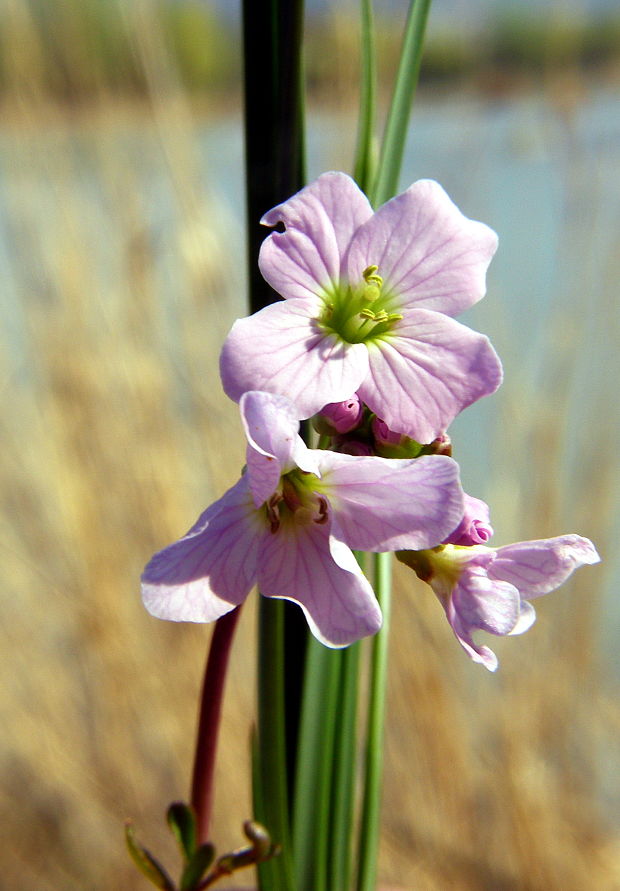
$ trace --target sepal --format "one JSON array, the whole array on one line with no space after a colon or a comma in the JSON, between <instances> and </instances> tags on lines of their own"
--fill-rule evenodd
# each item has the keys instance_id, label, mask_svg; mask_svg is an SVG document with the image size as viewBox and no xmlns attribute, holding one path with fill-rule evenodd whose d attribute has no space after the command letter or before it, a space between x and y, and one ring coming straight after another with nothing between
<instances>
[{"instance_id":1,"label":"sepal","mask_svg":"<svg viewBox=\"0 0 620 891\"><path fill-rule=\"evenodd\" d=\"M269 833L261 824L251 820L246 820L243 825L244 833L251 844L235 850L218 858L213 870L207 877L206 883L198 887L207 887L219 877L228 876L239 869L249 866L257 865L278 855L281 849L279 845L272 843Z\"/></svg>"}]
</instances>

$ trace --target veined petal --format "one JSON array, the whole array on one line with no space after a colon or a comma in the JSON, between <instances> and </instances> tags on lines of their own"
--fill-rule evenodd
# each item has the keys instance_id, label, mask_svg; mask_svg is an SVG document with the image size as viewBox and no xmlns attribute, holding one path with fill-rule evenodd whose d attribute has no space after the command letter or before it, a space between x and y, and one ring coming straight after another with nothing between
<instances>
[{"instance_id":1,"label":"veined petal","mask_svg":"<svg viewBox=\"0 0 620 891\"><path fill-rule=\"evenodd\" d=\"M464 627L472 629L481 629L496 635L505 635L511 632L518 622L521 610L519 590L510 583L489 578L484 567L471 566L465 569L452 595L452 600Z\"/></svg>"},{"instance_id":2,"label":"veined petal","mask_svg":"<svg viewBox=\"0 0 620 891\"><path fill-rule=\"evenodd\" d=\"M224 389L228 396L237 402L247 390L261 390L286 396L295 404L299 418L308 418L320 410L325 404L346 399L357 389L368 371L368 354L365 345L344 343L336 335L323 332L314 321L318 312L319 301L298 299L269 305L252 316L236 321L224 344L220 359L220 372Z\"/></svg>"},{"instance_id":3,"label":"veined petal","mask_svg":"<svg viewBox=\"0 0 620 891\"><path fill-rule=\"evenodd\" d=\"M486 290L486 271L497 246L497 235L487 226L464 216L439 184L430 180L421 180L385 204L355 233L346 260L349 281L359 281L363 270L371 264L377 265L384 282L384 291L397 294L399 307L408 306L430 309L450 315L456 315L482 298Z\"/></svg>"},{"instance_id":4,"label":"veined petal","mask_svg":"<svg viewBox=\"0 0 620 891\"><path fill-rule=\"evenodd\" d=\"M261 220L264 225L273 226L283 222L286 228L284 233L273 232L262 244L259 259L259 267L264 277L274 289L287 298L304 297L323 292L341 280L341 261L353 235L360 225L372 216L372 209L366 197L348 175L338 172L330 172L323 175L288 200L266 213Z\"/></svg>"},{"instance_id":5,"label":"veined petal","mask_svg":"<svg viewBox=\"0 0 620 891\"><path fill-rule=\"evenodd\" d=\"M316 460L299 435L299 422L295 406L287 397L258 391L250 391L243 394L240 401L241 416L248 443L246 457L248 478L255 505L259 507L274 493L281 476L297 466L306 471L316 473L317 467Z\"/></svg>"},{"instance_id":6,"label":"veined petal","mask_svg":"<svg viewBox=\"0 0 620 891\"><path fill-rule=\"evenodd\" d=\"M439 544L458 523L463 513L463 495L459 479L459 469L456 462L445 456L425 456L414 460L359 457L323 451L319 458L322 480L321 490L326 493L334 519L333 534L353 549L375 551L408 549L417 550L429 548Z\"/></svg>"},{"instance_id":7,"label":"veined petal","mask_svg":"<svg viewBox=\"0 0 620 891\"><path fill-rule=\"evenodd\" d=\"M259 560L258 579L259 590L266 595L290 600L301 605L313 635L328 647L342 647L379 630L382 619L380 610L372 589L348 547L330 536L329 524L291 524L282 527L264 540Z\"/></svg>"},{"instance_id":8,"label":"veined petal","mask_svg":"<svg viewBox=\"0 0 620 891\"><path fill-rule=\"evenodd\" d=\"M142 576L142 599L147 610L156 617L176 621L211 622L243 602L256 580L258 555L263 538L269 533L266 522L256 510L253 504L246 477L242 477L226 494L203 513L197 522L183 538L154 555L146 567Z\"/></svg>"},{"instance_id":9,"label":"veined petal","mask_svg":"<svg viewBox=\"0 0 620 891\"><path fill-rule=\"evenodd\" d=\"M502 381L501 363L487 337L476 332L442 314L423 309L408 310L404 319L396 323L392 332L380 340L368 343L370 372L358 390L361 399L386 422L389 428L425 443L445 432L452 421L462 410L483 396L493 393Z\"/></svg>"},{"instance_id":10,"label":"veined petal","mask_svg":"<svg viewBox=\"0 0 620 891\"><path fill-rule=\"evenodd\" d=\"M492 672L496 671L498 664L498 660L495 654L490 648L485 645L476 644L473 639L471 633L471 629L463 624L455 607L452 600L449 600L446 605L446 615L449 623L457 639L467 654L473 661L482 665Z\"/></svg>"},{"instance_id":11,"label":"veined petal","mask_svg":"<svg viewBox=\"0 0 620 891\"><path fill-rule=\"evenodd\" d=\"M495 559L489 568L489 576L510 582L518 588L524 601L541 596L557 588L580 566L599 562L600 558L591 541L578 535L571 534L554 538L515 543L499 548Z\"/></svg>"}]
</instances>

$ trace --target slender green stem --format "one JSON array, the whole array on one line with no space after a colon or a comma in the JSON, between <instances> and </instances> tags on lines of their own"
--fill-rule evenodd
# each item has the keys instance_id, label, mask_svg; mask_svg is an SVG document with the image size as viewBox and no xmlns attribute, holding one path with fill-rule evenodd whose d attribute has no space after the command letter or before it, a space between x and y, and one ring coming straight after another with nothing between
<instances>
[{"instance_id":1,"label":"slender green stem","mask_svg":"<svg viewBox=\"0 0 620 891\"><path fill-rule=\"evenodd\" d=\"M338 725L334 743L334 750L332 792L332 818L330 872L330 889L350 889L351 874L352 840L354 825L355 793L355 782L357 762L356 743L360 657L361 652L360 643L355 643L340 654L341 662L339 699L337 711L338 717Z\"/></svg>"},{"instance_id":2,"label":"slender green stem","mask_svg":"<svg viewBox=\"0 0 620 891\"><path fill-rule=\"evenodd\" d=\"M391 104L385 129L376 179L370 195L371 202L375 207L385 202L397 192L398 182L406 140L408 123L419 75L425 31L431 0L411 0L397 75Z\"/></svg>"},{"instance_id":3,"label":"slender green stem","mask_svg":"<svg viewBox=\"0 0 620 891\"><path fill-rule=\"evenodd\" d=\"M234 635L241 609L237 607L220 618L216 623L211 639L203 683L193 772L191 802L196 814L197 826L197 844L203 844L209 840L209 833L214 791L213 784L222 705L226 674Z\"/></svg>"},{"instance_id":4,"label":"slender green stem","mask_svg":"<svg viewBox=\"0 0 620 891\"><path fill-rule=\"evenodd\" d=\"M367 192L374 178L376 161L374 149L374 131L376 104L376 59L372 0L361 0L360 6L361 20L361 82L358 133L354 169L354 177L361 190Z\"/></svg>"},{"instance_id":5,"label":"slender green stem","mask_svg":"<svg viewBox=\"0 0 620 891\"><path fill-rule=\"evenodd\" d=\"M272 891L295 891L293 876L290 837L286 761L284 686L285 663L284 658L284 602L261 597L259 609L258 708L258 785L260 802L257 814L258 820L266 826L274 843L281 844L282 850L281 855L259 866L260 888Z\"/></svg>"},{"instance_id":6,"label":"slender green stem","mask_svg":"<svg viewBox=\"0 0 620 891\"><path fill-rule=\"evenodd\" d=\"M366 746L366 759L358 862L359 866L357 891L375 891L380 830L380 814L383 744L385 709L391 593L391 553L375 554L375 590L383 615L383 626L372 642L372 649Z\"/></svg>"},{"instance_id":7,"label":"slender green stem","mask_svg":"<svg viewBox=\"0 0 620 891\"><path fill-rule=\"evenodd\" d=\"M334 886L328 883L328 869L330 822L330 798L333 767L333 748L336 729L341 653L327 648L312 638L307 646L306 665L297 764L296 792L293 814L293 845L295 864L295 891L331 891Z\"/></svg>"}]
</instances>

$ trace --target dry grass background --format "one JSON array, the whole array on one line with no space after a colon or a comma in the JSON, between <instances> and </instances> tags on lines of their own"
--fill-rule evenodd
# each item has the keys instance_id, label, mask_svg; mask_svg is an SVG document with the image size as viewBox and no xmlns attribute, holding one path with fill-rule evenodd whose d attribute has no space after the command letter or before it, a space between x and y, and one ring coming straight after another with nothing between
<instances>
[{"instance_id":1,"label":"dry grass background","mask_svg":"<svg viewBox=\"0 0 620 891\"><path fill-rule=\"evenodd\" d=\"M144 614L138 595L138 576L149 554L184 531L202 508L236 479L243 455L236 410L219 391L218 348L233 318L244 311L242 259L232 255L228 216L205 172L198 137L211 112L191 110L166 56L165 37L144 1L128 7L127 28L151 86L150 107L136 111L106 99L86 118L50 109L36 75L37 46L25 3L10 0L12 29L30 46L27 70L14 40L4 39L13 77L0 134L3 248L2 464L0 471L2 571L0 813L3 828L0 889L57 891L147 888L128 862L122 839L122 820L132 816L139 836L170 862L175 857L162 820L167 803L187 794L198 690L211 629L161 623ZM619 709L609 660L600 650L601 592L610 581L606 564L585 571L540 607L539 623L524 639L498 641L501 669L495 677L468 663L452 637L434 598L408 576L397 573L386 749L385 817L381 867L384 879L414 891L575 891L620 889L620 839L617 822ZM580 531L611 555L617 524L618 477L614 449L614 367L595 382L582 415L588 427L568 436L549 417L571 417L575 378L584 351L617 344L617 229L602 290L588 295L600 312L597 330L586 337L580 319L558 318L550 331L544 390L519 377L508 384L494 403L499 416L489 491L502 541ZM241 821L249 815L248 738L253 712L253 607L249 604L238 633L228 687L218 778L214 841L224 849L239 843ZM138 116L151 155L144 157L127 136ZM164 193L162 226L153 227L153 194Z\"/></svg>"}]
</instances>

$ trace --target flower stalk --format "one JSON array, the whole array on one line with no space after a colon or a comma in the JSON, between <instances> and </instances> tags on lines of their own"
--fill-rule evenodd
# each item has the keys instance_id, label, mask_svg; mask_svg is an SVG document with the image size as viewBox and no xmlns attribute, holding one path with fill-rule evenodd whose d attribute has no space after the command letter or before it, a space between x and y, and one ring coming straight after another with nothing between
<instances>
[{"instance_id":1,"label":"flower stalk","mask_svg":"<svg viewBox=\"0 0 620 891\"><path fill-rule=\"evenodd\" d=\"M192 780L191 801L196 817L196 836L199 845L209 841L210 825L214 795L214 778L217 746L226 676L233 639L241 609L237 607L217 620L211 640L203 682Z\"/></svg>"}]
</instances>

